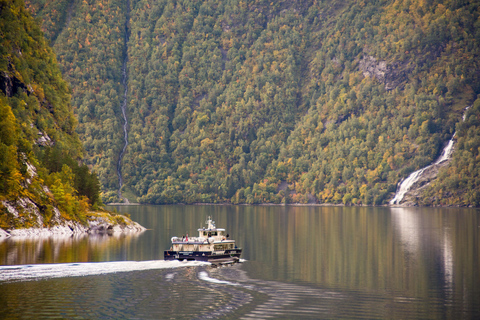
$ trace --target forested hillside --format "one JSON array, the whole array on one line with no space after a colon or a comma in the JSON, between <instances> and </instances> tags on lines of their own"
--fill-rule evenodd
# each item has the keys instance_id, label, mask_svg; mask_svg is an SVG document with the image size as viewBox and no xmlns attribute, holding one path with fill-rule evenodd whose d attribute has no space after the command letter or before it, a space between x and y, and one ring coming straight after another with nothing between
<instances>
[{"instance_id":1,"label":"forested hillside","mask_svg":"<svg viewBox=\"0 0 480 320\"><path fill-rule=\"evenodd\" d=\"M100 197L100 185L96 175L90 172L87 166L81 164L82 146L75 131L76 120L71 109L69 87L62 78L54 53L47 43L39 27L25 8L23 1L0 1L0 229L13 229L23 227L49 227L65 221L72 221L85 224L90 210L98 208L102 203Z\"/></svg>"},{"instance_id":2,"label":"forested hillside","mask_svg":"<svg viewBox=\"0 0 480 320\"><path fill-rule=\"evenodd\" d=\"M434 161L456 130L457 143L453 159L417 202L426 205L480 205L480 140L479 135L480 95L480 2L456 0L301 1L135 0L73 0L69 1L27 0L28 7L43 23L44 32L50 38L63 74L72 87L73 104L79 120L77 132L86 149L86 161L98 174L104 189L104 201L116 201L116 165L123 143L122 120L120 108L123 97L121 70L125 51L128 56L128 92L129 144L122 162L124 193L130 200L148 203L205 202L257 203L309 202L380 205L392 198L398 182L412 172ZM464 111L471 104L465 121L461 122ZM130 34L128 42L124 42L126 32Z\"/></svg>"}]
</instances>

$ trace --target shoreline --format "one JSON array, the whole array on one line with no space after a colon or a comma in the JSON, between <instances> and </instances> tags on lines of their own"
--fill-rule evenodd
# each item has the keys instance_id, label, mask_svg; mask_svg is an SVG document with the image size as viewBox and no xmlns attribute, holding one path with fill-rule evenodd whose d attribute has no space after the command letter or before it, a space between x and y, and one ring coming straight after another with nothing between
<instances>
[{"instance_id":1,"label":"shoreline","mask_svg":"<svg viewBox=\"0 0 480 320\"><path fill-rule=\"evenodd\" d=\"M73 230L68 226L56 226L48 228L26 228L3 230L5 229L0 228L0 242L4 240L11 239L45 238L54 236L67 237L79 236L83 235L87 236L96 235L106 235L129 234L139 234L147 230L147 229L139 225L137 226L131 226L123 228L117 225L111 228L108 228L101 230L85 227L85 229L77 228Z\"/></svg>"},{"instance_id":2,"label":"shoreline","mask_svg":"<svg viewBox=\"0 0 480 320\"><path fill-rule=\"evenodd\" d=\"M14 237L15 238L30 238L54 236L64 236L68 237L78 235L95 235L104 234L108 235L134 233L141 233L147 230L147 229L136 222L122 215L113 216L107 213L91 212L86 224L83 224L77 221L69 220L60 221L56 224L50 227L38 227L18 228L6 229L0 228L0 241Z\"/></svg>"},{"instance_id":3,"label":"shoreline","mask_svg":"<svg viewBox=\"0 0 480 320\"><path fill-rule=\"evenodd\" d=\"M12 238L17 239L40 238L50 237L54 236L69 237L80 235L84 235L88 236L93 235L129 234L133 233L140 234L147 230L147 229L135 222L136 225L131 225L123 227L119 225L96 228L84 227L77 227L72 229L72 226L57 226L46 228L37 228L33 227L29 228L11 229L3 230L5 229L0 228L0 242Z\"/></svg>"},{"instance_id":4,"label":"shoreline","mask_svg":"<svg viewBox=\"0 0 480 320\"><path fill-rule=\"evenodd\" d=\"M207 203L197 202L195 203L176 203L160 204L138 203L110 203L105 206L138 206L142 205L147 206L160 206L179 205L206 206L278 206L280 207L285 206L312 207L370 207L387 208L385 207L394 208L461 208L468 208L472 209L480 207L468 206L453 205L447 206L421 206L408 202L404 204L398 204L392 205L388 204L378 205L347 205L343 204L323 203L290 203L286 204L280 203L281 204L271 203L245 204L246 203L234 204L226 202L220 203Z\"/></svg>"}]
</instances>

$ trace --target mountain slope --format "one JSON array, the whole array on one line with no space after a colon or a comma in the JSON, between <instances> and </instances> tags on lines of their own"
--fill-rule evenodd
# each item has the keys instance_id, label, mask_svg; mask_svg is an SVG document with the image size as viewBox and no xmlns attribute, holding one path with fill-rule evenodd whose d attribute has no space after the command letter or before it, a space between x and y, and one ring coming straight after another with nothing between
<instances>
[{"instance_id":1,"label":"mountain slope","mask_svg":"<svg viewBox=\"0 0 480 320\"><path fill-rule=\"evenodd\" d=\"M355 204L383 204L393 197L397 183L411 172L434 161L459 124L465 107L472 104L480 93L479 40L479 1L336 1L324 2L311 0L297 1L165 1L132 0L129 25L131 35L128 42L128 91L129 145L122 164L126 189L130 196L147 203L204 202L260 203L267 202L317 202ZM119 55L122 51L122 11L111 11L126 5L126 1L70 2L83 10L73 11L70 24L77 23L73 30L69 27L56 37L55 46L63 72L71 82L76 97L73 102L80 120L79 135L86 146L88 162L98 170L106 201L114 201L115 177L113 173L121 144L118 137L121 130L117 105L109 101L123 93L116 73L120 72ZM448 183L448 174L440 173L438 181L420 202L425 204L478 205L476 193L461 191L440 193L443 201L431 197ZM476 158L477 150L457 156L446 171L455 171L464 179L465 156ZM62 20L49 11L37 8L47 34L57 34L47 21ZM474 121L463 125L476 133ZM480 187L473 177L470 183L475 191ZM112 68L106 72L96 64ZM42 2L30 0L33 7ZM109 90L101 89L110 82Z\"/></svg>"},{"instance_id":2,"label":"mountain slope","mask_svg":"<svg viewBox=\"0 0 480 320\"><path fill-rule=\"evenodd\" d=\"M97 174L103 187L112 191L118 187L116 164L122 145L122 127L121 104L123 99L122 68L124 45L124 30L126 1L117 0L109 1L49 1L26 1L28 7L31 12L42 18L45 34L51 41L59 63L60 68L65 80L72 86L72 105L78 120L77 132L83 144L85 151L85 161Z\"/></svg>"},{"instance_id":3,"label":"mountain slope","mask_svg":"<svg viewBox=\"0 0 480 320\"><path fill-rule=\"evenodd\" d=\"M66 227L68 231L76 229L87 230L89 224L104 221L114 224L124 223L123 217L119 217L118 221L107 213L94 213L102 204L100 197L100 185L96 175L90 172L87 166L81 164L82 146L75 131L76 119L71 109L69 89L58 68L55 55L47 43L39 27L25 9L22 1L0 1L0 207L0 237L8 235L1 229L10 230L21 228L46 228L60 225Z\"/></svg>"}]
</instances>

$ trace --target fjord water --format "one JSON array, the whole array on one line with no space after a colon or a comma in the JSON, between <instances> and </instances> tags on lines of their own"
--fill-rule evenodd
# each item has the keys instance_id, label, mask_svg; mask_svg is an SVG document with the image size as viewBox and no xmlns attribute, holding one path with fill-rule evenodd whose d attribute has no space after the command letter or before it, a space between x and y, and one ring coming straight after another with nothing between
<instances>
[{"instance_id":1,"label":"fjord water","mask_svg":"<svg viewBox=\"0 0 480 320\"><path fill-rule=\"evenodd\" d=\"M480 318L480 211L475 209L417 208L238 206L125 206L114 208L129 215L150 230L138 235L101 236L15 240L0 241L0 318L74 318L85 319L100 318L181 319L204 318L237 319L320 318L467 319ZM169 248L171 236L194 234L210 214L219 227L225 227L230 235L244 251L242 257L247 261L229 267L215 268L211 266L179 263L170 265L163 261L163 250Z\"/></svg>"}]
</instances>

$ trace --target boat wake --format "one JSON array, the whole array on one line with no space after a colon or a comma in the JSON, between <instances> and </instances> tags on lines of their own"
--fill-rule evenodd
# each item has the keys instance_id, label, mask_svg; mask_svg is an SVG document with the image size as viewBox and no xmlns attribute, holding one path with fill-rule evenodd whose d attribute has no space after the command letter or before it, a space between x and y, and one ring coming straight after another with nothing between
<instances>
[{"instance_id":1,"label":"boat wake","mask_svg":"<svg viewBox=\"0 0 480 320\"><path fill-rule=\"evenodd\" d=\"M202 271L198 273L198 278L201 280L209 282L218 284L222 284L234 286L238 286L239 285L238 283L234 283L229 281L221 280L214 278L210 277L206 271Z\"/></svg>"},{"instance_id":2,"label":"boat wake","mask_svg":"<svg viewBox=\"0 0 480 320\"><path fill-rule=\"evenodd\" d=\"M153 261L123 261L107 262L85 263L71 263L49 264L18 265L10 266L0 266L0 282L37 280L53 278L73 277L97 275L121 272L139 271L159 269L166 269L188 267L193 267L211 265L207 262L191 261L172 261L157 260Z\"/></svg>"}]
</instances>

